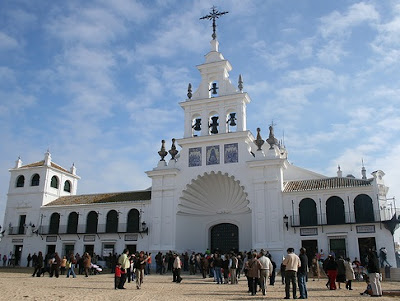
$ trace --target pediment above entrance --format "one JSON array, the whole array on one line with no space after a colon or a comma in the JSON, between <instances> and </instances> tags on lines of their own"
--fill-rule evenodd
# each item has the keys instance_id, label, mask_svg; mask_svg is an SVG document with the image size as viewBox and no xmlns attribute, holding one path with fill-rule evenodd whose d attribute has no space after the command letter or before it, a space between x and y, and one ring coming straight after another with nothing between
<instances>
[{"instance_id":1,"label":"pediment above entrance","mask_svg":"<svg viewBox=\"0 0 400 301\"><path fill-rule=\"evenodd\" d=\"M210 172L198 177L190 182L182 193L178 207L178 214L187 215L204 215L208 216L213 215L239 214L250 213L249 202L243 186L240 186L240 182L235 180L233 176L229 176L220 172Z\"/></svg>"}]
</instances>

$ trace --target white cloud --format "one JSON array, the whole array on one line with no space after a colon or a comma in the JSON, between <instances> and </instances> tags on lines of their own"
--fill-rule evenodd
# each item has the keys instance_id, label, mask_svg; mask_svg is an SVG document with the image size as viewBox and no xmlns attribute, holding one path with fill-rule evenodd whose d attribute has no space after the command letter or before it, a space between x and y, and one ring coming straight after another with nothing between
<instances>
[{"instance_id":1,"label":"white cloud","mask_svg":"<svg viewBox=\"0 0 400 301\"><path fill-rule=\"evenodd\" d=\"M3 32L0 32L0 51L3 50L3 51L6 50L14 49L20 46L16 39Z\"/></svg>"},{"instance_id":2,"label":"white cloud","mask_svg":"<svg viewBox=\"0 0 400 301\"><path fill-rule=\"evenodd\" d=\"M328 15L321 18L320 20L321 24L319 30L323 38L340 38L348 36L351 32L352 28L361 24L365 22L369 23L373 23L378 22L380 18L379 14L373 5L362 2L354 4L350 6L346 12L342 13L334 11Z\"/></svg>"}]
</instances>

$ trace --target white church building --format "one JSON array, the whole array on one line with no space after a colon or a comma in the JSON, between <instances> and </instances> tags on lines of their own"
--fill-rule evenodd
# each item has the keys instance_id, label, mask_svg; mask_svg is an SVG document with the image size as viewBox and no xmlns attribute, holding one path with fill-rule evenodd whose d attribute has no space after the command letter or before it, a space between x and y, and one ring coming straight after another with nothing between
<instances>
[{"instance_id":1,"label":"white church building","mask_svg":"<svg viewBox=\"0 0 400 301\"><path fill-rule=\"evenodd\" d=\"M110 253L120 253L125 248L155 252L175 251L236 250L267 249L278 264L288 247L306 247L310 257L319 249L350 257L364 258L367 248L379 249L384 246L388 249L388 261L395 266L393 233L398 224L395 212L387 208L387 188L384 182L384 171L376 170L368 177L363 166L359 178L343 176L339 168L336 177L329 177L295 166L288 161L288 150L275 138L273 125L263 131L264 141L258 128L255 136L246 128L246 109L252 100L244 90L241 76L235 85L228 79L232 66L219 51L218 41L215 36L211 41L211 50L205 56L205 62L197 67L202 80L194 93L189 83L187 99L179 104L184 111L184 136L169 143L163 142L159 151L160 159L152 170L146 172L153 182L148 190L84 195L76 195L79 178L74 165L68 170L53 162L49 151L45 153L44 160L23 166L20 157L10 171L10 183L0 245L0 254L14 253L19 263L25 266L28 253L41 251L45 254L56 251L60 254L91 252L106 256Z\"/></svg>"}]
</instances>

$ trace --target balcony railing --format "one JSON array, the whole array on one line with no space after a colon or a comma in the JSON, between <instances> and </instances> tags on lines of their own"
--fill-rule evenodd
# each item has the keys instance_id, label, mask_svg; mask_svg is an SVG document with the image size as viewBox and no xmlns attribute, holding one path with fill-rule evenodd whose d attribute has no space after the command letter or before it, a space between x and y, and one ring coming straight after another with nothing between
<instances>
[{"instance_id":1,"label":"balcony railing","mask_svg":"<svg viewBox=\"0 0 400 301\"><path fill-rule=\"evenodd\" d=\"M383 209L385 210L378 210L373 212L373 216L369 218L365 216L358 216L356 220L355 212L346 212L343 220L338 219L336 216L328 223L327 214L317 214L315 218L310 218L310 216L306 216L304 220L300 221L300 215L295 215L290 217L290 226L295 227L319 226L324 225L354 224L373 223L387 221L392 219L394 215L399 216L400 214L400 210Z\"/></svg>"},{"instance_id":2,"label":"balcony railing","mask_svg":"<svg viewBox=\"0 0 400 301\"><path fill-rule=\"evenodd\" d=\"M15 227L9 227L8 230L8 234L11 235L25 235L26 233L26 227L23 227L17 226Z\"/></svg>"},{"instance_id":3,"label":"balcony railing","mask_svg":"<svg viewBox=\"0 0 400 301\"><path fill-rule=\"evenodd\" d=\"M117 228L108 226L108 229L106 224L98 224L97 229L93 225L87 229L86 225L79 224L77 227L68 227L68 225L61 225L57 228L48 226L39 226L37 233L41 235L45 235L78 234L105 234L110 233L108 234L117 233L141 233L142 231L136 227L130 226L129 229L126 223L120 223Z\"/></svg>"}]
</instances>

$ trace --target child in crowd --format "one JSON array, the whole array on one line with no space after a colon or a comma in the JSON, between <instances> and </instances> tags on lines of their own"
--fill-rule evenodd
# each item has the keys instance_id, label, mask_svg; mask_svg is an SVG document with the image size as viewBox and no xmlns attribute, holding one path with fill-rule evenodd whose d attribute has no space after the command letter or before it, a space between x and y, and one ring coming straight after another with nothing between
<instances>
[{"instance_id":1,"label":"child in crowd","mask_svg":"<svg viewBox=\"0 0 400 301\"><path fill-rule=\"evenodd\" d=\"M369 281L369 276L368 278L367 274L363 274L363 279L364 277L365 281L367 284L366 290L362 293L360 293L360 295L365 296L371 296L372 294L372 289L371 285Z\"/></svg>"},{"instance_id":2,"label":"child in crowd","mask_svg":"<svg viewBox=\"0 0 400 301\"><path fill-rule=\"evenodd\" d=\"M121 278L121 264L119 263L117 263L115 269L115 289L118 289Z\"/></svg>"}]
</instances>

